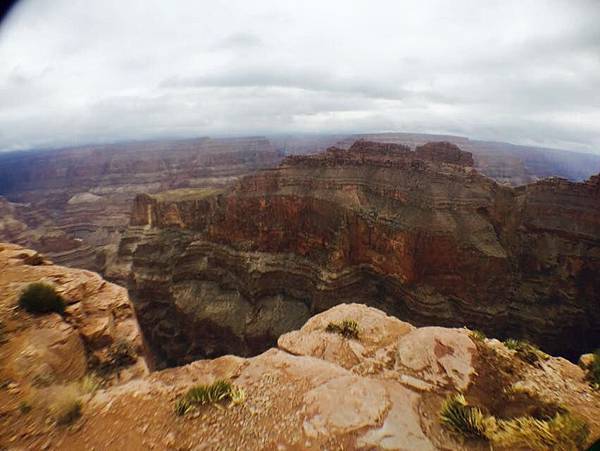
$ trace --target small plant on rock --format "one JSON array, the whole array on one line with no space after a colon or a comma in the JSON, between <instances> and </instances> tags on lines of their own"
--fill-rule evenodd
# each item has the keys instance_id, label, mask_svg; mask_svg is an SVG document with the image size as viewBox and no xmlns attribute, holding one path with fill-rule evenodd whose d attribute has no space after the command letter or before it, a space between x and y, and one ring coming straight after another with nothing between
<instances>
[{"instance_id":1,"label":"small plant on rock","mask_svg":"<svg viewBox=\"0 0 600 451\"><path fill-rule=\"evenodd\" d=\"M591 386L596 389L600 389L600 348L593 353L594 357L588 369L587 377L589 381Z\"/></svg>"},{"instance_id":2,"label":"small plant on rock","mask_svg":"<svg viewBox=\"0 0 600 451\"><path fill-rule=\"evenodd\" d=\"M485 334L485 333L480 330L471 330L469 334L470 338L474 340L475 341L483 341L487 338Z\"/></svg>"},{"instance_id":3,"label":"small plant on rock","mask_svg":"<svg viewBox=\"0 0 600 451\"><path fill-rule=\"evenodd\" d=\"M485 417L480 409L476 407L468 405L462 394L455 394L446 399L443 405L440 414L440 419L443 425L444 425L454 432L467 437L485 437L486 427Z\"/></svg>"},{"instance_id":4,"label":"small plant on rock","mask_svg":"<svg viewBox=\"0 0 600 451\"><path fill-rule=\"evenodd\" d=\"M520 449L569 451L583 448L589 436L589 427L586 422L571 415L565 410L546 418L537 418L527 415L509 419L498 419L491 415L486 415L478 407L469 405L462 394L456 394L448 397L442 406L440 413L440 421L447 428L461 436L472 439L477 438L487 440L494 445L507 449Z\"/></svg>"},{"instance_id":5,"label":"small plant on rock","mask_svg":"<svg viewBox=\"0 0 600 451\"><path fill-rule=\"evenodd\" d=\"M24 415L28 413L32 410L32 406L28 401L24 400L19 403L19 409L20 413Z\"/></svg>"},{"instance_id":6,"label":"small plant on rock","mask_svg":"<svg viewBox=\"0 0 600 451\"><path fill-rule=\"evenodd\" d=\"M524 361L528 363L532 364L536 363L541 360L548 360L548 355L543 352L535 345L525 340L515 339L510 338L504 341L504 345L509 349L516 351L517 355Z\"/></svg>"},{"instance_id":7,"label":"small plant on rock","mask_svg":"<svg viewBox=\"0 0 600 451\"><path fill-rule=\"evenodd\" d=\"M50 285L43 283L33 283L28 285L19 298L19 305L29 313L46 313L55 312L60 314L64 313L65 305L63 298L56 292L55 288Z\"/></svg>"},{"instance_id":8,"label":"small plant on rock","mask_svg":"<svg viewBox=\"0 0 600 451\"><path fill-rule=\"evenodd\" d=\"M338 323L331 322L327 325L325 331L331 333L337 333L341 335L346 338L358 339L359 333L358 323L355 320L345 319Z\"/></svg>"},{"instance_id":9,"label":"small plant on rock","mask_svg":"<svg viewBox=\"0 0 600 451\"><path fill-rule=\"evenodd\" d=\"M230 405L242 403L245 398L245 394L244 390L228 381L222 380L217 380L211 384L204 384L195 386L189 389L184 396L178 399L175 404L175 413L180 416L184 415L197 406L209 404L214 404L226 401L230 401Z\"/></svg>"}]
</instances>

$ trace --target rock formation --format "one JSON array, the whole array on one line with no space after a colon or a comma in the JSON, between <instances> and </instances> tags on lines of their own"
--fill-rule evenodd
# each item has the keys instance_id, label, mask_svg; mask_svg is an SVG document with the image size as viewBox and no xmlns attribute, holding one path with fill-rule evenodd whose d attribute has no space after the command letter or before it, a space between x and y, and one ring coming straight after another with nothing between
<instances>
[{"instance_id":1,"label":"rock formation","mask_svg":"<svg viewBox=\"0 0 600 451\"><path fill-rule=\"evenodd\" d=\"M446 141L458 146L464 150L472 153L475 167L482 173L502 184L517 186L533 182L543 178L554 176L566 178L572 181L583 181L600 171L600 154L582 153L565 150L518 145L507 143L476 140L454 135L434 135L411 133L380 133L355 135L328 142L339 147L348 148L358 139L366 139L372 141L401 144L414 148L433 141ZM294 148L290 143L285 148Z\"/></svg>"},{"instance_id":2,"label":"rock formation","mask_svg":"<svg viewBox=\"0 0 600 451\"><path fill-rule=\"evenodd\" d=\"M146 337L160 362L170 365L231 353L248 356L267 349L283 333L298 327L313 315L342 302L364 302L417 325L467 326L484 330L488 335L499 337L524 337L541 345L545 350L573 358L600 342L600 179L597 175L582 184L554 178L513 189L480 175L472 166L472 156L447 143L430 143L413 152L406 146L359 141L347 150L332 148L320 154L287 157L280 167L248 176L225 190L180 190L156 195L140 195L135 199L130 228L121 241L118 262L110 267L109 276L128 284Z\"/></svg>"},{"instance_id":3,"label":"rock formation","mask_svg":"<svg viewBox=\"0 0 600 451\"><path fill-rule=\"evenodd\" d=\"M147 366L143 351L142 338L132 305L125 289L104 280L95 273L55 265L38 253L12 244L0 243L0 316L1 332L4 342L0 349L1 359L0 380L18 381L21 386L49 385L77 380L90 371L101 372L107 381L125 381L147 373ZM18 307L18 300L22 290L30 284L41 282L53 285L66 302L65 315L55 314L31 315ZM126 365L112 365L116 346L126 346L129 353Z\"/></svg>"},{"instance_id":4,"label":"rock formation","mask_svg":"<svg viewBox=\"0 0 600 451\"><path fill-rule=\"evenodd\" d=\"M82 418L69 428L47 426L43 412L35 404L27 415L17 413L18 394L10 394L0 421L13 427L0 429L0 444L29 449L77 450L82 449L174 450L237 449L308 449L483 450L490 449L490 444L483 438L464 439L441 426L439 412L444 401L451 393L462 392L470 403L499 418L534 417L542 421L559 413L573 415L588 426L582 441L589 444L600 435L600 393L591 389L579 367L561 358L546 357L535 363L527 363L497 340L474 338L468 330L433 327L418 328L363 305L352 304L337 306L312 318L301 329L279 337L278 346L254 358L226 356L166 370L97 392L83 405ZM175 401L197 384L209 384L218 379L230 380L245 393L243 400L235 404L203 405L178 417L174 411ZM358 325L358 337L348 338L326 331L329 324L350 319Z\"/></svg>"},{"instance_id":5,"label":"rock formation","mask_svg":"<svg viewBox=\"0 0 600 451\"><path fill-rule=\"evenodd\" d=\"M13 216L26 227L13 223L5 227L5 214L0 217L0 239L29 246L47 255L58 263L99 271L103 270L115 251L121 233L128 223L131 202L137 193L153 193L168 189L198 187L218 187L257 169L274 165L280 161L280 155L265 138L212 139L203 138L193 140L142 142L52 150L0 153L0 194L10 200ZM7 208L5 203L0 205L1 213Z\"/></svg>"}]
</instances>

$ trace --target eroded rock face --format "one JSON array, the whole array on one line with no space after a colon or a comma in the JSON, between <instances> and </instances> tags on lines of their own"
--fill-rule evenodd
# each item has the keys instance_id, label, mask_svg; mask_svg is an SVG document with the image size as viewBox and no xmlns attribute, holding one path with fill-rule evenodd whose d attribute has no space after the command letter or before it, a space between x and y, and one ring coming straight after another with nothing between
<instances>
[{"instance_id":1,"label":"eroded rock face","mask_svg":"<svg viewBox=\"0 0 600 451\"><path fill-rule=\"evenodd\" d=\"M112 267L111 276L128 283L147 337L161 359L171 364L227 353L246 355L266 349L280 333L296 327L313 314L345 301L367 303L419 325L472 326L494 336L526 337L550 351L575 358L600 339L600 200L598 176L582 184L553 178L514 189L498 185L471 168L472 156L446 144L434 143L415 153L403 146L359 141L348 150L334 148L317 155L287 157L280 167L246 177L227 190L154 196L140 195L135 199L130 229L120 244L118 264Z\"/></svg>"},{"instance_id":2,"label":"eroded rock face","mask_svg":"<svg viewBox=\"0 0 600 451\"><path fill-rule=\"evenodd\" d=\"M276 165L280 160L280 155L265 138L214 139L202 138L190 140L157 141L82 147L56 150L4 153L0 154L0 194L11 200L12 204L0 200L0 240L18 243L44 253L57 263L102 272L112 260L122 231L126 228L133 198L140 193L153 193L176 188L219 187L257 169Z\"/></svg>"},{"instance_id":3,"label":"eroded rock face","mask_svg":"<svg viewBox=\"0 0 600 451\"><path fill-rule=\"evenodd\" d=\"M45 443L67 450L85 448L168 449L340 449L435 450L439 449L484 450L491 446L484 440L464 440L440 425L439 412L445 398L461 389L469 402L492 414L508 418L530 414L537 408L559 405L588 424L590 429L589 444L600 434L600 394L588 385L580 368L562 358L549 358L533 365L526 363L496 340L479 339L473 342L467 329L418 328L361 304L342 304L315 316L300 329L280 337L279 346L253 358L226 356L161 371L97 393L84 406L82 420L71 429L59 428L51 436L37 433L43 425L32 419L26 429L16 413L6 417L19 436L13 445L35 450ZM174 402L194 385L211 383L218 379L229 380L245 392L245 400L237 405L204 406L179 418L173 411ZM358 337L348 338L326 331L327 324L351 319L357 323ZM350 363L342 349L353 350L355 360ZM0 444L8 433L0 429Z\"/></svg>"},{"instance_id":4,"label":"eroded rock face","mask_svg":"<svg viewBox=\"0 0 600 451\"><path fill-rule=\"evenodd\" d=\"M149 371L144 355L142 338L132 305L125 289L105 281L95 273L58 266L31 250L7 243L0 243L0 321L4 343L0 347L2 362L0 369L2 380L11 380L23 385L42 386L76 381L89 372L101 373L106 381L117 382L144 375ZM64 316L55 313L38 315L29 314L17 306L21 291L31 283L43 282L52 285L67 303Z\"/></svg>"}]
</instances>

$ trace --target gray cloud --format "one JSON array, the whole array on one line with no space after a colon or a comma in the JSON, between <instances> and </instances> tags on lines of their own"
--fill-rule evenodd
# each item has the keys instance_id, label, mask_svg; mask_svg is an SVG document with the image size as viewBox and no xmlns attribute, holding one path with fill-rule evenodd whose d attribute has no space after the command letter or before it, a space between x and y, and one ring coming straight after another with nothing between
<instances>
[{"instance_id":1,"label":"gray cloud","mask_svg":"<svg viewBox=\"0 0 600 451\"><path fill-rule=\"evenodd\" d=\"M248 134L290 132L342 132L411 131L463 134L471 137L600 152L600 4L595 0L551 1L493 0L488 2L432 0L380 1L375 5L368 0L343 1L221 0L201 3L193 0L161 1L22 0L0 28L0 150L149 137Z\"/></svg>"}]
</instances>

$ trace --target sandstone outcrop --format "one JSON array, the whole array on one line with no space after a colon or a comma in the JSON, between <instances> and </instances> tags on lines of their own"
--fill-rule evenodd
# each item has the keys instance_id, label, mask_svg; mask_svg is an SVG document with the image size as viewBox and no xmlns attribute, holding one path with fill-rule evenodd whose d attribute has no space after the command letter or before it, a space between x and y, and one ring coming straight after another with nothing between
<instances>
[{"instance_id":1,"label":"sandstone outcrop","mask_svg":"<svg viewBox=\"0 0 600 451\"><path fill-rule=\"evenodd\" d=\"M133 307L125 289L105 281L95 273L55 265L36 252L13 244L0 243L0 319L4 343L0 348L1 359L0 376L2 381L14 381L22 386L44 386L75 381L89 372L101 373L107 382L124 381L147 373L147 366L143 351L142 338ZM18 307L18 299L22 290L30 283L43 282L54 286L57 292L65 299L66 307L64 317L56 313L38 315L31 315ZM115 351L119 345L129 352L125 364L114 365Z\"/></svg>"},{"instance_id":2,"label":"sandstone outcrop","mask_svg":"<svg viewBox=\"0 0 600 451\"><path fill-rule=\"evenodd\" d=\"M201 187L219 187L255 170L277 164L282 157L265 138L214 139L202 138L190 140L139 142L53 150L0 153L0 193L13 203L0 202L0 240L18 243L44 253L57 263L102 272L113 256L122 232L128 223L132 200L138 193L151 193L178 188ZM8 222L7 208L14 220Z\"/></svg>"},{"instance_id":3,"label":"sandstone outcrop","mask_svg":"<svg viewBox=\"0 0 600 451\"><path fill-rule=\"evenodd\" d=\"M541 345L546 351L576 358L600 341L600 187L597 175L582 183L553 178L512 189L479 174L471 165L472 156L448 144L432 143L415 152L404 146L359 141L346 150L333 148L317 155L288 156L279 167L245 177L229 189L173 191L159 195L139 195L134 202L130 228L121 241L118 262L109 269L109 276L128 284L147 339L162 364L172 365L230 353L249 356L270 347L280 334L298 327L313 315L342 302L359 302L371 305L416 325L470 326L497 337L524 337Z\"/></svg>"},{"instance_id":4,"label":"sandstone outcrop","mask_svg":"<svg viewBox=\"0 0 600 451\"><path fill-rule=\"evenodd\" d=\"M45 426L34 405L25 428L23 419L10 430L0 428L0 443L30 449L48 448L66 450L91 449L167 450L242 449L296 449L487 450L491 445L483 439L463 439L442 426L439 417L440 408L448 395L461 390L469 401L486 412L504 418L553 414L556 409L569 412L588 424L590 433L586 440L589 444L600 435L600 393L591 389L583 379L583 370L562 358L548 358L536 364L526 363L496 340L474 339L467 329L418 328L363 305L338 305L314 317L299 330L280 337L278 347L252 358L224 356L154 373L149 376L96 392L83 407L82 417L70 428L51 428L40 434ZM182 416L176 416L173 409L176 400L194 385L211 383L217 379L229 380L245 392L243 403L203 406ZM350 318L358 324L358 337L349 339L326 331L327 324ZM8 411L7 419L19 415Z\"/></svg>"}]
</instances>

